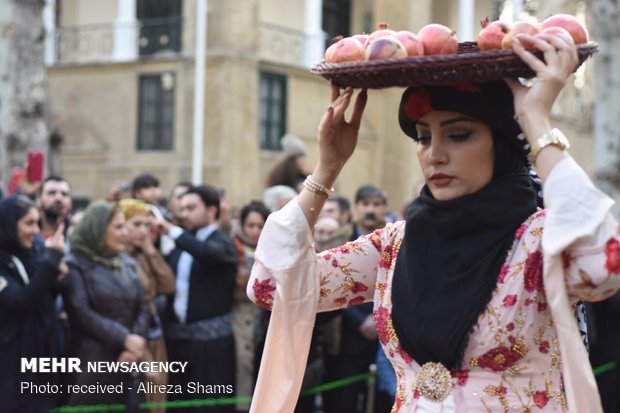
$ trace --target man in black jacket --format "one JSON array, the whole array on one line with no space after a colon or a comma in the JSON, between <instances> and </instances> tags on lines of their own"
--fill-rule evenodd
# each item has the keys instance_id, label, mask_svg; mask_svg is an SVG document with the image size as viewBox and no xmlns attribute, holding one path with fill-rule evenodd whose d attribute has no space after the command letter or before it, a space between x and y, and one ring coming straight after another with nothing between
<instances>
[{"instance_id":1,"label":"man in black jacket","mask_svg":"<svg viewBox=\"0 0 620 413\"><path fill-rule=\"evenodd\" d=\"M164 221L158 221L160 232L168 235L175 241L176 247L167 258L176 275L176 293L169 298L164 321L164 329L170 361L188 361L186 372L170 374L170 384L180 385L183 390L183 394L169 394L169 399L200 399L230 397L234 395L235 366L234 341L230 317L238 260L234 241L217 229L220 200L216 189L207 185L190 188L181 198L181 217L185 230ZM183 411L233 412L233 406L217 406Z\"/></svg>"}]
</instances>

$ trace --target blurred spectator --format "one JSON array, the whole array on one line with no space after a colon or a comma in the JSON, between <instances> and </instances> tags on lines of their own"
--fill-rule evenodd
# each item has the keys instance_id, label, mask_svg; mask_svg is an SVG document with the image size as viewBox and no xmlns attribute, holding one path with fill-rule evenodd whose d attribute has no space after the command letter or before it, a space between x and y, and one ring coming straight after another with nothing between
<instances>
[{"instance_id":1,"label":"blurred spectator","mask_svg":"<svg viewBox=\"0 0 620 413\"><path fill-rule=\"evenodd\" d=\"M321 217L325 216L335 218L339 223L339 227L332 235L329 239L320 240L317 245L317 249L321 251L327 249L333 248L344 244L354 238L350 203L344 196L336 195L328 199L325 203L320 214Z\"/></svg>"},{"instance_id":2,"label":"blurred spectator","mask_svg":"<svg viewBox=\"0 0 620 413\"><path fill-rule=\"evenodd\" d=\"M229 236L233 236L233 216L230 203L227 196L226 191L224 187L218 187L217 191L220 198L220 209L218 221L218 227L220 231Z\"/></svg>"},{"instance_id":3,"label":"blurred spectator","mask_svg":"<svg viewBox=\"0 0 620 413\"><path fill-rule=\"evenodd\" d=\"M181 226L180 212L181 208L181 198L184 193L193 186L191 182L185 181L181 181L174 185L171 191L169 196L167 205L169 213L168 217L171 222L176 225Z\"/></svg>"},{"instance_id":4,"label":"blurred spectator","mask_svg":"<svg viewBox=\"0 0 620 413\"><path fill-rule=\"evenodd\" d=\"M232 315L232 322L236 348L236 396L241 397L252 395L254 387L254 377L256 376L254 355L255 355L260 313L260 308L249 300L246 293L246 289L251 269L254 263L254 252L261 232L270 211L261 201L253 201L241 208L240 217L240 232L235 235L235 241L239 258L239 266L236 281L237 286L235 291ZM237 403L237 411L244 412L249 411L249 403Z\"/></svg>"},{"instance_id":5,"label":"blurred spectator","mask_svg":"<svg viewBox=\"0 0 620 413\"><path fill-rule=\"evenodd\" d=\"M158 205L161 199L161 192L159 180L154 175L147 173L136 176L131 183L131 194L132 198L138 199L149 204Z\"/></svg>"},{"instance_id":6,"label":"blurred spectator","mask_svg":"<svg viewBox=\"0 0 620 413\"><path fill-rule=\"evenodd\" d=\"M278 185L285 185L299 192L306 177L310 172L306 158L306 146L300 138L292 134L288 133L280 140L283 151L283 158L275 164L269 173L266 182L266 186L270 187Z\"/></svg>"},{"instance_id":7,"label":"blurred spectator","mask_svg":"<svg viewBox=\"0 0 620 413\"><path fill-rule=\"evenodd\" d=\"M66 264L62 263L64 252L64 239L61 227L46 243L46 248L42 250L35 248L35 238L39 233L39 214L33 202L23 195L6 198L0 202L0 366L0 395L2 402L1 410L7 412L47 412L56 405L56 395L48 392L24 395L20 391L20 382L29 382L34 385L57 384L58 377L51 374L26 372L20 373L20 358L53 357L60 355L54 339L54 330L56 313L54 309L54 281L68 274Z\"/></svg>"},{"instance_id":8,"label":"blurred spectator","mask_svg":"<svg viewBox=\"0 0 620 413\"><path fill-rule=\"evenodd\" d=\"M351 208L349 200L343 196L339 195L335 195L327 199L321 211L321 216L327 216L332 217L338 220L341 226L351 223L352 219L351 212Z\"/></svg>"},{"instance_id":9,"label":"blurred spectator","mask_svg":"<svg viewBox=\"0 0 620 413\"><path fill-rule=\"evenodd\" d=\"M340 224L338 220L332 217L328 216L320 216L317 221L315 225L314 232L314 236L315 246L318 252L328 249L324 246L330 244L340 228Z\"/></svg>"},{"instance_id":10,"label":"blurred spectator","mask_svg":"<svg viewBox=\"0 0 620 413\"><path fill-rule=\"evenodd\" d=\"M67 354L72 357L77 357L84 363L92 361L123 362L137 362L144 354L146 332L149 319L147 303L137 272L137 262L122 252L125 233L125 221L123 213L113 204L101 200L89 206L71 235L71 255L68 260L70 273L64 295L65 304L69 319L71 330ZM138 401L136 391L127 388L137 386L138 377L127 373L82 373L66 374L67 383L82 385L123 385L124 393L107 392L95 393L81 392L68 395L67 405L82 405L122 403L128 405L128 412L137 408Z\"/></svg>"},{"instance_id":11,"label":"blurred spectator","mask_svg":"<svg viewBox=\"0 0 620 413\"><path fill-rule=\"evenodd\" d=\"M157 223L161 233L170 236L175 242L176 248L167 258L176 275L176 292L168 301L164 322L165 336L170 360L188 362L186 372L170 375L170 383L185 386L189 381L235 387L235 347L231 319L231 312L237 272L238 256L233 240L218 229L220 201L216 188L205 185L189 189L181 198L181 217L185 230L161 219ZM213 413L235 412L234 406L216 406L198 410ZM175 399L193 399L197 395L190 393L168 395ZM231 394L210 394L212 398L227 397Z\"/></svg>"},{"instance_id":12,"label":"blurred spectator","mask_svg":"<svg viewBox=\"0 0 620 413\"><path fill-rule=\"evenodd\" d=\"M41 229L41 237L44 239L51 237L56 231L59 225L62 224L67 228L69 227L70 214L73 208L70 184L66 179L58 175L51 175L46 178L41 186L37 202L41 212L41 217L40 221Z\"/></svg>"},{"instance_id":13,"label":"blurred spectator","mask_svg":"<svg viewBox=\"0 0 620 413\"><path fill-rule=\"evenodd\" d=\"M366 185L359 188L355 195L355 202L354 206L355 212L355 219L353 240L360 236L368 234L385 226L386 222L387 196L384 191L377 187L370 185Z\"/></svg>"},{"instance_id":14,"label":"blurred spectator","mask_svg":"<svg viewBox=\"0 0 620 413\"><path fill-rule=\"evenodd\" d=\"M175 290L175 279L171 269L153 243L151 237L151 223L152 217L151 212L147 204L141 201L129 198L119 201L119 208L124 213L126 230L125 250L138 264L138 274L145 292L149 311L149 322L146 337L147 341L142 361L166 362L168 358L163 333L162 324L157 311L154 300L158 294L172 294ZM145 374L144 380L157 385L168 384L168 376L166 372ZM145 394L145 400L151 402L166 402L166 392L161 392ZM165 408L152 408L151 412L163 413Z\"/></svg>"},{"instance_id":15,"label":"blurred spectator","mask_svg":"<svg viewBox=\"0 0 620 413\"><path fill-rule=\"evenodd\" d=\"M297 192L293 189L285 185L276 185L278 186L273 186L266 189L263 194L263 202L269 209L272 212L279 210L291 200L297 196Z\"/></svg>"}]
</instances>

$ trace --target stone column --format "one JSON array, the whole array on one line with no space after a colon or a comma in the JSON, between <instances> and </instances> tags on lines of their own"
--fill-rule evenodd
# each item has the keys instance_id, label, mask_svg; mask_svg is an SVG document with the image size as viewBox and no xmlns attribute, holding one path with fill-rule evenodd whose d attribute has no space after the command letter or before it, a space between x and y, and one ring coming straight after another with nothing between
<instances>
[{"instance_id":1,"label":"stone column","mask_svg":"<svg viewBox=\"0 0 620 413\"><path fill-rule=\"evenodd\" d=\"M45 66L51 66L55 64L57 60L56 47L56 18L55 20L56 12L56 0L47 0L43 9L43 23L45 31Z\"/></svg>"},{"instance_id":2,"label":"stone column","mask_svg":"<svg viewBox=\"0 0 620 413\"><path fill-rule=\"evenodd\" d=\"M322 28L322 0L305 0L304 5L304 49L303 62L304 66L309 67L318 62L323 58L325 43L325 34Z\"/></svg>"},{"instance_id":3,"label":"stone column","mask_svg":"<svg viewBox=\"0 0 620 413\"><path fill-rule=\"evenodd\" d=\"M118 0L118 16L114 23L114 50L113 61L128 61L135 60L138 55L138 22L136 18L136 0Z\"/></svg>"},{"instance_id":4,"label":"stone column","mask_svg":"<svg viewBox=\"0 0 620 413\"><path fill-rule=\"evenodd\" d=\"M459 0L459 23L458 30L457 34L459 41L474 41L476 36L474 33L474 18L475 0Z\"/></svg>"}]
</instances>

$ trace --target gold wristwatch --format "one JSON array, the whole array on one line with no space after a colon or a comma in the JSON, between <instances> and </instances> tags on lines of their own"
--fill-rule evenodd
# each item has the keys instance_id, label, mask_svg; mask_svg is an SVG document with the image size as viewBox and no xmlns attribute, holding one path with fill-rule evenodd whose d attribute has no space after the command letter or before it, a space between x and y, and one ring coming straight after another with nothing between
<instances>
[{"instance_id":1,"label":"gold wristwatch","mask_svg":"<svg viewBox=\"0 0 620 413\"><path fill-rule=\"evenodd\" d=\"M563 150L569 148L570 144L568 140L562 132L556 128L544 134L539 138L536 141L532 146L529 158L531 163L534 164L538 155L542 149L550 145L555 146Z\"/></svg>"}]
</instances>

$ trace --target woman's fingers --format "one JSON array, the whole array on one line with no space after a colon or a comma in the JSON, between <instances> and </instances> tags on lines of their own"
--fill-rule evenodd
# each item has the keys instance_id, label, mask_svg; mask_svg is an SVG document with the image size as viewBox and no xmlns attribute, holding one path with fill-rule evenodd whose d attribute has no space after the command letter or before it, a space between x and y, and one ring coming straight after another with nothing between
<instances>
[{"instance_id":1,"label":"woman's fingers","mask_svg":"<svg viewBox=\"0 0 620 413\"><path fill-rule=\"evenodd\" d=\"M539 73L546 69L547 65L541 60L532 53L526 49L520 41L528 41L533 42L540 49L539 45L537 44L535 39L531 36L524 34L519 34L514 38L513 43L513 50L534 72Z\"/></svg>"},{"instance_id":2,"label":"woman's fingers","mask_svg":"<svg viewBox=\"0 0 620 413\"><path fill-rule=\"evenodd\" d=\"M572 73L577 68L579 61L577 52L577 48L572 40L573 39L565 39L559 35L555 35L553 36L546 36L547 41L555 48L561 65L568 74Z\"/></svg>"},{"instance_id":3,"label":"woman's fingers","mask_svg":"<svg viewBox=\"0 0 620 413\"><path fill-rule=\"evenodd\" d=\"M523 93L524 89L527 89L527 87L521 84L517 79L509 78L504 78L503 80L505 81L511 90L514 96L519 95L517 94Z\"/></svg>"},{"instance_id":4,"label":"woman's fingers","mask_svg":"<svg viewBox=\"0 0 620 413\"><path fill-rule=\"evenodd\" d=\"M367 100L367 89L364 89L359 92L354 105L353 111L351 116L350 123L356 130L359 130L363 113Z\"/></svg>"},{"instance_id":5,"label":"woman's fingers","mask_svg":"<svg viewBox=\"0 0 620 413\"><path fill-rule=\"evenodd\" d=\"M557 70L561 70L561 76L566 77L575 70L578 64L577 50L574 44L560 36L556 35L539 34L533 37L525 34L518 34L512 48L521 58L526 63L539 75L545 74L545 70L549 70L553 71L552 75L558 76ZM544 62L523 47L520 41L527 41L531 42L543 53L545 60Z\"/></svg>"},{"instance_id":6,"label":"woman's fingers","mask_svg":"<svg viewBox=\"0 0 620 413\"><path fill-rule=\"evenodd\" d=\"M335 101L333 101L331 105L334 109L333 118L335 122L344 122L344 115L347 108L349 104L352 93L352 88L346 88Z\"/></svg>"},{"instance_id":7,"label":"woman's fingers","mask_svg":"<svg viewBox=\"0 0 620 413\"><path fill-rule=\"evenodd\" d=\"M340 88L336 85L332 83L331 86L331 96L330 103L333 103L340 95Z\"/></svg>"}]
</instances>

